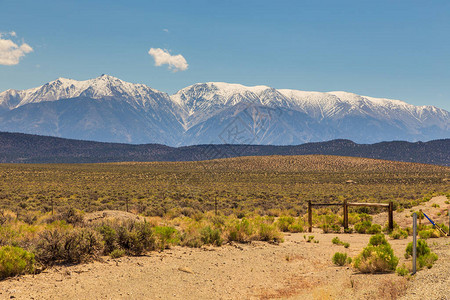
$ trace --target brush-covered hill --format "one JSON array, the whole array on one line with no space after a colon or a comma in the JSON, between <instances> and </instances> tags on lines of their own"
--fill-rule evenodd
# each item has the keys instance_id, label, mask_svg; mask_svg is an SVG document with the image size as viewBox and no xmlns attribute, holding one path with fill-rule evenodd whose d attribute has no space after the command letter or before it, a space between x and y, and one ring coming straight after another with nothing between
<instances>
[{"instance_id":1,"label":"brush-covered hill","mask_svg":"<svg viewBox=\"0 0 450 300\"><path fill-rule=\"evenodd\" d=\"M158 144L135 145L131 144L107 143L76 140L25 134L0 132L0 163L92 163L130 161L195 161L246 156L289 155L308 155L313 154L346 156L372 158L397 161L412 162L450 166L450 139L437 140L426 142L414 142L396 141L371 144L358 144L348 140L334 140L326 142L310 143L292 146L250 145L201 145L181 147L177 148Z\"/></svg>"}]
</instances>

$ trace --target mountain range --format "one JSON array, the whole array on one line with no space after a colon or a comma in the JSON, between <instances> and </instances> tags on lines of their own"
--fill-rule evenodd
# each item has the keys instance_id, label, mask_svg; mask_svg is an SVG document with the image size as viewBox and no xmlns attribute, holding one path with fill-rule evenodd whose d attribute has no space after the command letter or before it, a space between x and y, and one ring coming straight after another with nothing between
<instances>
[{"instance_id":1,"label":"mountain range","mask_svg":"<svg viewBox=\"0 0 450 300\"><path fill-rule=\"evenodd\" d=\"M0 132L0 163L88 163L134 161L197 161L245 156L282 155L334 155L360 157L450 166L450 139L438 140L426 142L412 142L399 141L370 144L358 144L348 140L336 140L292 146L254 145L235 145L225 144L217 145L213 144L177 147L155 144L138 145L85 141L17 133L10 133Z\"/></svg>"},{"instance_id":2,"label":"mountain range","mask_svg":"<svg viewBox=\"0 0 450 300\"><path fill-rule=\"evenodd\" d=\"M369 97L346 92L312 92L272 88L267 86L246 87L242 85L217 82L201 83L184 88L172 95L153 89L145 85L129 83L108 75L84 81L61 78L38 87L26 90L8 90L0 93L0 131L16 132L94 141L140 144L156 143L171 146L181 146L203 144L237 144L290 145L339 139L348 139L358 143L374 143L393 140L424 141L450 138L450 114L446 110L431 106L415 106L402 101Z\"/></svg>"}]
</instances>

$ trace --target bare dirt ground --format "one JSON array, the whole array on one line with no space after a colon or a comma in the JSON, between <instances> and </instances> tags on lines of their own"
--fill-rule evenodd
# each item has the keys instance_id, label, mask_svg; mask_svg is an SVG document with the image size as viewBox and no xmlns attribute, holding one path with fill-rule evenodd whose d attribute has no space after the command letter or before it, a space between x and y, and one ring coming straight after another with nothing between
<instances>
[{"instance_id":1,"label":"bare dirt ground","mask_svg":"<svg viewBox=\"0 0 450 300\"><path fill-rule=\"evenodd\" d=\"M0 282L0 299L205 299L271 299L275 298L304 299L394 299L401 296L405 299L448 299L450 274L450 238L446 237L428 240L430 247L440 257L432 269L421 270L409 281L395 274L364 275L358 273L350 267L338 267L333 265L331 258L336 251L345 252L354 258L367 244L371 235L349 234L324 234L316 228L312 234L306 233L286 234L284 243L277 245L260 242L254 242L250 244L235 244L197 249L175 247L160 253L152 252L148 256L113 259L106 257L101 261L81 265L56 267L37 275L29 275L13 278ZM404 240L389 240L402 265L405 260L403 256L407 244L412 238ZM350 244L350 248L332 244L331 239L337 236ZM313 235L317 243L306 243L304 236ZM439 209L448 208L443 199L437 197L430 201L443 201ZM394 214L395 220L400 223L399 215ZM387 218L381 218L383 225Z\"/></svg>"},{"instance_id":2,"label":"bare dirt ground","mask_svg":"<svg viewBox=\"0 0 450 300\"><path fill-rule=\"evenodd\" d=\"M100 221L105 221L111 219L120 219L126 221L130 220L135 221L140 220L144 220L144 218L143 218L131 213L123 211L111 210L106 210L102 211L98 211L90 213L84 215L84 221L88 223L97 221L102 220Z\"/></svg>"}]
</instances>

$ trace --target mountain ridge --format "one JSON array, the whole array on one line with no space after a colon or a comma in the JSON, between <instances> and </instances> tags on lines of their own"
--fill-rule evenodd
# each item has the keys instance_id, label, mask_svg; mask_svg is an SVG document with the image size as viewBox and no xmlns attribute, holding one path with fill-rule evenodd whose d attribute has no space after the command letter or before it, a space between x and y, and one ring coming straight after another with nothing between
<instances>
[{"instance_id":1,"label":"mountain ridge","mask_svg":"<svg viewBox=\"0 0 450 300\"><path fill-rule=\"evenodd\" d=\"M359 144L349 140L335 140L323 142L309 143L293 146L255 145L232 145L228 144L208 145L201 145L174 147L158 144L144 144L140 145L119 143L109 143L68 139L19 133L0 132L0 163L94 163L132 161L197 161L247 156L290 155L333 155L359 157L450 166L450 139L437 140L426 142L415 142L395 141L370 144Z\"/></svg>"},{"instance_id":2,"label":"mountain ridge","mask_svg":"<svg viewBox=\"0 0 450 300\"><path fill-rule=\"evenodd\" d=\"M315 92L272 88L264 85L249 87L239 84L212 82L193 84L171 95L141 84L128 83L115 77L103 74L99 77L83 81L61 78L38 87L22 91L10 90L0 93L0 130L83 139L91 139L93 128L87 125L95 123L105 130L104 135L99 134L98 141L111 142L146 143L156 142L173 146L192 145L202 143L240 143L233 139L223 139L219 135L239 122L246 131L240 139L255 144L293 145L302 143L338 139L350 139L360 143L372 143L387 140L430 140L450 137L450 114L446 110L431 106L415 106L400 100L364 96L342 91L326 92ZM80 115L70 116L67 112L69 104L64 107L56 102L68 99L89 104L104 116L99 122L88 111L75 107L71 107ZM152 120L148 126L147 121L140 124L132 122L128 127L120 123L120 117L109 119L105 116L119 115L121 110L125 111L122 119L129 119L131 110L146 120ZM75 121L77 132L72 134L62 133L55 128L71 127ZM26 117L33 110L49 117L30 120ZM161 136L167 139L153 138L152 136ZM60 118L64 113L69 119ZM108 100L110 105L104 105ZM81 126L84 121L86 126Z\"/></svg>"}]
</instances>

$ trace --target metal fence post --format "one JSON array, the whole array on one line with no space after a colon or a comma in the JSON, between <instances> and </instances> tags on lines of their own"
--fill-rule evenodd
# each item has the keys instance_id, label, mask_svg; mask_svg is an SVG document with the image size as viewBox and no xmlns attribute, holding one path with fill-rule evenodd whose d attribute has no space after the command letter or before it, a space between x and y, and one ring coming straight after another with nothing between
<instances>
[{"instance_id":1,"label":"metal fence post","mask_svg":"<svg viewBox=\"0 0 450 300\"><path fill-rule=\"evenodd\" d=\"M413 216L413 244L412 263L412 274L413 276L416 272L416 260L417 252L416 247L417 241L416 237L417 233L417 213L414 213Z\"/></svg>"}]
</instances>

